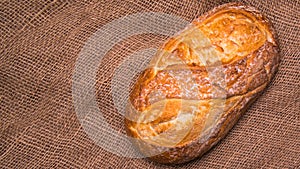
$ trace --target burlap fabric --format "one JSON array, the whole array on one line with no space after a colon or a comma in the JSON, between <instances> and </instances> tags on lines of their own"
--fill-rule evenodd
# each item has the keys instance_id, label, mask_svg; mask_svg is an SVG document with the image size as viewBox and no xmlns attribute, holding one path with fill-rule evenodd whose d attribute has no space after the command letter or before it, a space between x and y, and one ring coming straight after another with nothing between
<instances>
[{"instance_id":1,"label":"burlap fabric","mask_svg":"<svg viewBox=\"0 0 300 169\"><path fill-rule=\"evenodd\" d=\"M0 2L0 38L0 164L0 168L172 168L300 168L300 162L300 97L300 37L300 0L269 0L265 1L251 0L241 1L259 9L271 20L278 35L278 39L281 51L282 61L278 73L264 93L243 116L227 136L213 149L201 158L188 163L177 166L166 166L145 160L118 156L102 148L85 132L75 112L74 101L72 95L72 80L76 61L82 49L90 36L107 23L124 16L140 12L162 12L178 16L190 21L214 7L230 1L217 0L211 1L204 0L144 1L71 1L7 1ZM94 87L98 106L107 122L120 134L124 133L123 116L118 113L112 100L111 83L115 71L126 58L136 51L153 47L157 47L165 41L167 36L152 34L141 34L124 39L112 48L98 65L96 80ZM93 123L92 119L86 118L85 123ZM117 145L121 148L125 145Z\"/></svg>"}]
</instances>

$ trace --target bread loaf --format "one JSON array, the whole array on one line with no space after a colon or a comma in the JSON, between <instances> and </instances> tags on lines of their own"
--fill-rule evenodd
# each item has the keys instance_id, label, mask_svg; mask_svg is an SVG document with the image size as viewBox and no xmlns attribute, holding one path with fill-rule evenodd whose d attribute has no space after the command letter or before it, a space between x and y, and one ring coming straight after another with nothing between
<instances>
[{"instance_id":1,"label":"bread loaf","mask_svg":"<svg viewBox=\"0 0 300 169\"><path fill-rule=\"evenodd\" d=\"M134 86L129 99L126 113L125 126L127 134L134 138L133 143L146 157L159 163L174 164L186 162L202 155L224 137L237 121L241 115L266 87L276 72L280 59L273 29L267 19L258 11L252 7L237 3L230 3L218 7L199 17L184 29L166 42L152 59L147 69L142 72Z\"/></svg>"}]
</instances>

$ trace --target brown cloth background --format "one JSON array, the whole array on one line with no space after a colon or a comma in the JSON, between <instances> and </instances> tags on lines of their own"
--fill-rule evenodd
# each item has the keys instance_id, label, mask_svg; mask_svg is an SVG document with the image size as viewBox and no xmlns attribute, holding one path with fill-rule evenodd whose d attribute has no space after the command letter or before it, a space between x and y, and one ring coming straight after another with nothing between
<instances>
[{"instance_id":1,"label":"brown cloth background","mask_svg":"<svg viewBox=\"0 0 300 169\"><path fill-rule=\"evenodd\" d=\"M198 16L214 7L230 1L228 0L174 0L170 1L156 0L148 0L138 1L130 0L108 1L95 1L89 0L79 1L52 0L41 1L13 1L5 0L0 2L0 152L0 168L148 168L294 168L300 168L300 126L299 122L300 102L300 0L247 0L241 1L257 8L271 20L277 32L281 52L282 60L278 73L262 96L252 105L227 136L213 149L202 157L189 163L177 166L168 166L162 165L142 159L133 159L117 156L103 149L94 143L83 130L81 125L76 116L72 99L72 76L76 60L87 39L103 25L113 20L129 14L146 11L163 12L179 16L191 21ZM124 40L113 48L105 57L109 62L99 67L96 86L97 98L100 109L104 112L104 116L114 129L123 133L123 117L116 112L111 101L110 82L114 70L127 55L137 50L153 46L159 46L167 37L157 35L146 34L135 36Z\"/></svg>"}]
</instances>

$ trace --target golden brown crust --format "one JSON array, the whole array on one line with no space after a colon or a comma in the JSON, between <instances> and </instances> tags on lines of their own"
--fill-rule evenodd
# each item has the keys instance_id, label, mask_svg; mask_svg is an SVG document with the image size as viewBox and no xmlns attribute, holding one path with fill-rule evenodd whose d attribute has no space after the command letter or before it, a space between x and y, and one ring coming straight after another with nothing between
<instances>
[{"instance_id":1,"label":"golden brown crust","mask_svg":"<svg viewBox=\"0 0 300 169\"><path fill-rule=\"evenodd\" d=\"M229 3L216 8L193 21L191 25L171 39L162 46L161 53L154 57L149 66L140 76L130 96L125 122L126 130L129 136L136 138L134 142L141 152L151 159L161 163L175 164L189 161L203 154L225 136L242 114L257 97L270 81L278 67L279 61L278 49L275 39L275 32L266 18L253 8L236 3Z\"/></svg>"}]
</instances>

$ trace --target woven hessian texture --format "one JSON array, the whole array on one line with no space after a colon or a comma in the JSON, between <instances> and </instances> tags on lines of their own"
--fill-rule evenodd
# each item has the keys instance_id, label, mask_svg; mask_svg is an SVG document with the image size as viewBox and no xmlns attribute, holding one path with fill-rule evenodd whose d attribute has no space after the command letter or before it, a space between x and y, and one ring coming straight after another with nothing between
<instances>
[{"instance_id":1,"label":"woven hessian texture","mask_svg":"<svg viewBox=\"0 0 300 169\"><path fill-rule=\"evenodd\" d=\"M294 0L243 0L244 3L256 7L270 19L278 35L278 39L282 61L276 76L260 98L252 105L226 137L215 147L201 158L178 166L165 166L143 159L136 159L118 156L105 150L95 143L84 130L76 115L72 95L72 78L76 61L78 56L89 37L104 25L120 17L140 12L162 12L178 16L190 21L212 8L230 1L216 0L209 1L205 0L141 1L127 0L98 2L89 0L76 2L49 0L45 1L4 1L0 2L0 134L0 168L152 168L296 168L300 168L300 89L300 0ZM104 57L97 72L95 88L98 106L106 120L114 130L124 134L123 117L117 111L112 101L111 86L112 77L115 70L128 56L139 50L161 45L167 37L162 35L142 34L125 39L113 47Z\"/></svg>"}]
</instances>

